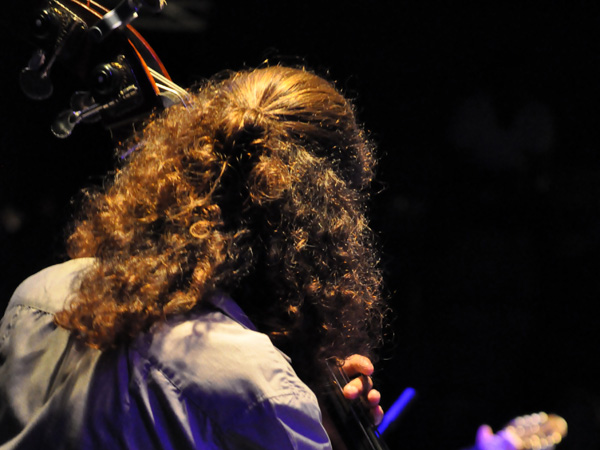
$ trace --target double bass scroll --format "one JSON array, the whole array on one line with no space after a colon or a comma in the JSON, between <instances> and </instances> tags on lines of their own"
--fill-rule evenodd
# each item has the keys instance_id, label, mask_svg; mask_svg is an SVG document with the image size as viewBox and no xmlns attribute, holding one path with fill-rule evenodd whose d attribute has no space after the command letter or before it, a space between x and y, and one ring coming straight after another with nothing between
<instances>
[{"instance_id":1,"label":"double bass scroll","mask_svg":"<svg viewBox=\"0 0 600 450\"><path fill-rule=\"evenodd\" d=\"M33 44L35 50L20 75L20 84L25 96L38 101L46 100L55 93L54 85L62 83L69 83L60 90L70 92L70 101L65 99L65 110L57 112L55 120L51 127L53 133L60 138L68 137L79 124L99 122L112 131L125 129L131 124L146 117L153 111L166 108L176 103L186 103L187 92L172 81L164 66L152 48L131 25L140 8L159 10L164 6L164 0L124 0L112 11L93 1L65 0L13 0L8 6L15 17L13 27L18 35ZM57 65L70 77L53 76ZM19 4L28 6L24 10Z\"/></svg>"}]
</instances>

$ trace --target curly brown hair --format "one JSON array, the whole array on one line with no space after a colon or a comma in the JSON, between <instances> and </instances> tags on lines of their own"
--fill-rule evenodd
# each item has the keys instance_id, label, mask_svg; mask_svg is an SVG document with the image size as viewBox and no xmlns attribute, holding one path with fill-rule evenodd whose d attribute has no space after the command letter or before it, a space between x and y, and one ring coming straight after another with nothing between
<instances>
[{"instance_id":1,"label":"curly brown hair","mask_svg":"<svg viewBox=\"0 0 600 450\"><path fill-rule=\"evenodd\" d=\"M193 93L190 105L173 107L154 120L129 144L138 146L104 191L87 191L83 211L68 241L70 257L95 256L97 264L84 276L76 299L55 317L57 324L70 330L90 346L103 349L126 342L167 317L201 307L203 299L219 291L229 292L260 329L269 334L276 344L290 354L306 377L327 357L344 358L356 352L373 357L372 350L379 344L384 306L381 300L381 277L371 231L365 215L368 189L374 175L374 149L356 120L353 106L328 82L306 70L275 66L233 73L210 80Z\"/></svg>"}]
</instances>

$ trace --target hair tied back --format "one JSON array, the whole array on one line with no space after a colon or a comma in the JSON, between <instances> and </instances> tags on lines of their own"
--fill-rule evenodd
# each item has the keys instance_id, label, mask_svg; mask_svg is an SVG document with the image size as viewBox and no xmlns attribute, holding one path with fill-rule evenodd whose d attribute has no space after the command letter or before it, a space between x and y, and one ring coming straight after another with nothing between
<instances>
[{"instance_id":1,"label":"hair tied back","mask_svg":"<svg viewBox=\"0 0 600 450\"><path fill-rule=\"evenodd\" d=\"M219 131L220 139L224 145L224 149L228 153L236 153L237 150L243 150L250 146L254 146L262 144L265 135L267 131L267 126L264 113L259 108L240 108L229 112L224 118Z\"/></svg>"}]
</instances>

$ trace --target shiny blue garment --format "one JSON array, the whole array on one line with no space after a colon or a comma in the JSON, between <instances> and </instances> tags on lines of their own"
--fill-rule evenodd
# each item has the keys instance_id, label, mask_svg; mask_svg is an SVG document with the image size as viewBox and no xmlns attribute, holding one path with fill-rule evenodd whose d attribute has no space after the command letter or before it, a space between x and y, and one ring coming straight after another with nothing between
<instances>
[{"instance_id":1,"label":"shiny blue garment","mask_svg":"<svg viewBox=\"0 0 600 450\"><path fill-rule=\"evenodd\" d=\"M214 308L184 316L171 318L136 339L133 343L103 352L86 347L53 323L53 313L61 309L75 291L79 275L93 264L93 259L76 259L46 269L23 282L13 295L0 326L0 449L258 449L330 449L330 443L321 424L321 415L315 395L295 374L287 357L274 347L267 336L257 331L236 303L225 295L211 299Z\"/></svg>"}]
</instances>

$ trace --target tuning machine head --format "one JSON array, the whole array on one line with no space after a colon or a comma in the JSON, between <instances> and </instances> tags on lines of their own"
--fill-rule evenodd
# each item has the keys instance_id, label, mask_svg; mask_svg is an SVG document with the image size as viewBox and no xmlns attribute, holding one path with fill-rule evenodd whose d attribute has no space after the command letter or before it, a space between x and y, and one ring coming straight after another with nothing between
<instances>
[{"instance_id":1,"label":"tuning machine head","mask_svg":"<svg viewBox=\"0 0 600 450\"><path fill-rule=\"evenodd\" d=\"M67 59L78 51L82 42L81 38L87 27L83 20L71 13L66 9L62 9L50 2L47 6L37 11L31 23L32 33L40 48L34 52L28 63L27 67L22 70L20 76L20 86L27 97L36 100L43 100L49 98L54 91L53 84L50 78L50 73L55 63L58 58Z\"/></svg>"},{"instance_id":2,"label":"tuning machine head","mask_svg":"<svg viewBox=\"0 0 600 450\"><path fill-rule=\"evenodd\" d=\"M95 92L103 96L108 96L113 95L120 90L127 84L131 84L134 80L133 79L131 68L127 65L125 57L121 54L116 60L110 63L102 64L97 66L91 71L90 80L90 85Z\"/></svg>"},{"instance_id":3,"label":"tuning machine head","mask_svg":"<svg viewBox=\"0 0 600 450\"><path fill-rule=\"evenodd\" d=\"M76 0L36 0L42 7L37 10L23 8L23 14L27 13L29 26L22 24L19 30L29 30L27 37L37 48L20 75L20 85L26 96L36 100L43 100L58 94L62 96L73 93L70 106L57 116L51 131L59 137L67 137L79 123L100 122L114 135L125 136L132 131L131 124L147 117L151 112L185 100L187 93L172 82L166 70L154 51L143 38L130 24L140 8L158 12L164 5L165 0L121 0L116 9L110 10L99 2L88 2ZM94 38L94 27L106 27L100 40Z\"/></svg>"},{"instance_id":4,"label":"tuning machine head","mask_svg":"<svg viewBox=\"0 0 600 450\"><path fill-rule=\"evenodd\" d=\"M61 19L59 14L52 8L49 7L38 10L31 24L32 33L35 38L45 40L54 38L57 36L61 26Z\"/></svg>"},{"instance_id":5,"label":"tuning machine head","mask_svg":"<svg viewBox=\"0 0 600 450\"><path fill-rule=\"evenodd\" d=\"M48 75L48 71L44 69L47 58L46 54L43 50L38 49L32 55L27 66L20 72L19 81L20 86L24 94L29 98L35 100L44 100L50 97L53 93L54 89L53 84Z\"/></svg>"}]
</instances>

